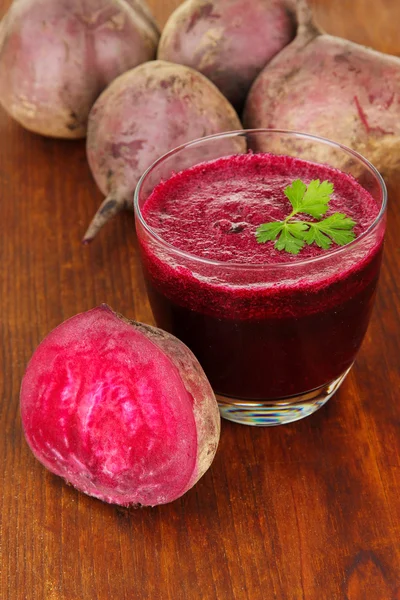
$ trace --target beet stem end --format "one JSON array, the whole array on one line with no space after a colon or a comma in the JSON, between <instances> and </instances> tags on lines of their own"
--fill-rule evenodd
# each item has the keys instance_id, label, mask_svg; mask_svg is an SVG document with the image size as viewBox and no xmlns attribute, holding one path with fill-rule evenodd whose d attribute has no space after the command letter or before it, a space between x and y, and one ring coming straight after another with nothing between
<instances>
[{"instance_id":1,"label":"beet stem end","mask_svg":"<svg viewBox=\"0 0 400 600\"><path fill-rule=\"evenodd\" d=\"M314 19L313 12L311 8L308 0L296 0L296 15L298 26L298 35L304 36L304 34L314 37L322 32L316 24Z\"/></svg>"}]
</instances>

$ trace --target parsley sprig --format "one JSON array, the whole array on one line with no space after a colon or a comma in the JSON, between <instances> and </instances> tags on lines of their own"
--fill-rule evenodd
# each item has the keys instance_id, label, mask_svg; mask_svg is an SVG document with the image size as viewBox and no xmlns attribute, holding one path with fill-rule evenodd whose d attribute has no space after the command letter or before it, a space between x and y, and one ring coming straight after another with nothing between
<instances>
[{"instance_id":1,"label":"parsley sprig","mask_svg":"<svg viewBox=\"0 0 400 600\"><path fill-rule=\"evenodd\" d=\"M321 249L329 249L333 242L339 245L345 245L355 239L354 227L356 222L342 213L337 212L323 219L322 218L329 209L329 202L334 188L333 184L327 181L313 180L307 186L302 180L298 179L284 189L284 193L290 202L293 210L284 220L271 222L260 225L256 231L256 238L259 243L276 240L274 245L277 250L284 251L297 255L306 244L310 245L316 243ZM299 213L313 217L315 221L293 219Z\"/></svg>"}]
</instances>

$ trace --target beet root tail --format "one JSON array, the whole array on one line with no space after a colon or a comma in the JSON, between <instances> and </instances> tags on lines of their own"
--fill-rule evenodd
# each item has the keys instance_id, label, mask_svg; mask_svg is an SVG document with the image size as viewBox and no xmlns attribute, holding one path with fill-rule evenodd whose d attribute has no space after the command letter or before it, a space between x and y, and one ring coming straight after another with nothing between
<instances>
[{"instance_id":1,"label":"beet root tail","mask_svg":"<svg viewBox=\"0 0 400 600\"><path fill-rule=\"evenodd\" d=\"M112 193L106 197L100 206L92 220L83 238L82 242L85 244L90 243L105 224L126 207L125 199L121 197L115 197Z\"/></svg>"}]
</instances>

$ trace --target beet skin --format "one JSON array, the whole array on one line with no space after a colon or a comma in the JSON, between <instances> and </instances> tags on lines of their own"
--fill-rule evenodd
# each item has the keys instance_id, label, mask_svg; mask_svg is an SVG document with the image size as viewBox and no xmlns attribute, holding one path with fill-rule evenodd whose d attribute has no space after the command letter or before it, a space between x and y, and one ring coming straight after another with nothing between
<instances>
[{"instance_id":1,"label":"beet skin","mask_svg":"<svg viewBox=\"0 0 400 600\"><path fill-rule=\"evenodd\" d=\"M299 24L297 37L265 67L254 83L248 96L243 120L245 128L274 128L294 130L319 135L343 144L359 152L368 159L385 175L398 172L400 165L400 59L371 49L341 38L322 33L314 22L307 0L297 0L297 19ZM320 156L319 160L323 162L330 157Z\"/></svg>"},{"instance_id":2,"label":"beet skin","mask_svg":"<svg viewBox=\"0 0 400 600\"><path fill-rule=\"evenodd\" d=\"M209 78L229 100L237 110L241 109L252 82L267 63L292 40L295 34L295 19L283 0L186 0L172 13L163 30L158 49L158 58L186 65L198 70Z\"/></svg>"},{"instance_id":3,"label":"beet skin","mask_svg":"<svg viewBox=\"0 0 400 600\"><path fill-rule=\"evenodd\" d=\"M241 123L233 107L212 82L200 73L188 67L157 60L145 63L125 73L113 81L97 100L90 112L87 141L87 157L94 178L101 191L107 196L94 217L84 237L85 242L91 241L106 222L123 209L133 210L133 195L140 176L161 155L184 143L209 135L242 128Z\"/></svg>"},{"instance_id":4,"label":"beet skin","mask_svg":"<svg viewBox=\"0 0 400 600\"><path fill-rule=\"evenodd\" d=\"M158 31L144 0L14 0L0 24L0 103L7 112L24 127L42 135L60 138L85 138L89 111L102 90L121 73L155 57L159 36Z\"/></svg>"}]
</instances>

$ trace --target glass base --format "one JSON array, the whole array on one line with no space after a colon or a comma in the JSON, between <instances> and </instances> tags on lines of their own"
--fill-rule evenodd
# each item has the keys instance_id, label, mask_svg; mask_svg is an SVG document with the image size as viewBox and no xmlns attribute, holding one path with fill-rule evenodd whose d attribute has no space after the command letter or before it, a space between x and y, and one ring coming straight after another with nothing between
<instances>
[{"instance_id":1,"label":"glass base","mask_svg":"<svg viewBox=\"0 0 400 600\"><path fill-rule=\"evenodd\" d=\"M306 417L314 413L325 404L338 389L352 367L339 377L330 383L310 392L290 397L280 400L270 400L248 401L231 398L220 395L216 395L220 411L222 417L228 420L247 425L260 426L275 426L290 423Z\"/></svg>"}]
</instances>

